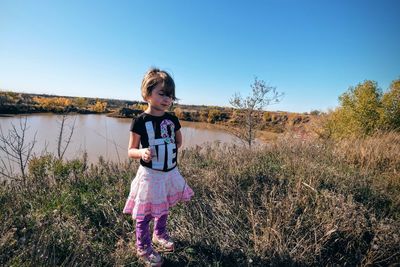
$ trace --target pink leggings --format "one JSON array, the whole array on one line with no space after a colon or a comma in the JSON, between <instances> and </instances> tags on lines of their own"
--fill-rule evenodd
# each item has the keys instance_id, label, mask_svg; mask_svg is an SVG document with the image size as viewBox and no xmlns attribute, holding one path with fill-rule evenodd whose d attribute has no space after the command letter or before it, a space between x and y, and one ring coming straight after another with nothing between
<instances>
[{"instance_id":1,"label":"pink leggings","mask_svg":"<svg viewBox=\"0 0 400 267\"><path fill-rule=\"evenodd\" d=\"M162 236L166 235L167 229L166 229L168 214L165 214L159 217L155 217L155 219L151 214L147 215L142 219L137 219L136 222L136 244L137 248L142 249L142 250L151 248L151 242L150 229L149 225L151 220L154 218L154 233L158 236Z\"/></svg>"}]
</instances>

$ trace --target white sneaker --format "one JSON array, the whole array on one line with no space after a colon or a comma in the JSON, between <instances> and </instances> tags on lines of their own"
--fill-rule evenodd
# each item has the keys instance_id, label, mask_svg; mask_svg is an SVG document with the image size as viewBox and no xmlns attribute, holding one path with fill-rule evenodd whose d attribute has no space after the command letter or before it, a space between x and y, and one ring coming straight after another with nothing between
<instances>
[{"instance_id":1,"label":"white sneaker","mask_svg":"<svg viewBox=\"0 0 400 267\"><path fill-rule=\"evenodd\" d=\"M152 249L144 250L138 248L137 251L137 253L139 257L146 265L147 266L153 266L158 267L162 266L163 262L163 259L160 254Z\"/></svg>"},{"instance_id":2,"label":"white sneaker","mask_svg":"<svg viewBox=\"0 0 400 267\"><path fill-rule=\"evenodd\" d=\"M173 252L175 247L174 244L173 240L166 234L162 237L153 234L152 240L154 245L158 251L165 252Z\"/></svg>"}]
</instances>

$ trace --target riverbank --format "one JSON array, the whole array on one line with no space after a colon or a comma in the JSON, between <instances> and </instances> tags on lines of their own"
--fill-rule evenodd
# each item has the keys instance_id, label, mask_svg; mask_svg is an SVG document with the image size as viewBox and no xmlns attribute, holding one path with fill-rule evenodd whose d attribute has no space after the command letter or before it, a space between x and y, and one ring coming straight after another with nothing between
<instances>
[{"instance_id":1,"label":"riverbank","mask_svg":"<svg viewBox=\"0 0 400 267\"><path fill-rule=\"evenodd\" d=\"M217 145L187 149L180 153L179 158L181 172L195 192L195 197L187 204L176 206L171 210L169 229L177 244L176 253L166 255L166 266L242 266L293 265L298 266L355 265L379 265L386 266L400 262L400 242L398 230L400 226L400 186L398 172L400 165L398 157L400 135L389 134L362 139L335 142L316 140L310 142L293 139L282 139L268 146L252 151L231 146ZM0 265L13 266L57 266L61 265L110 266L140 265L134 251L134 232L133 221L122 213L130 182L138 166L137 161L118 164L100 160L94 164L89 164L83 159L60 162L49 155L34 160L30 164L25 183L16 181L11 184L2 184L0 188L1 212Z\"/></svg>"},{"instance_id":2,"label":"riverbank","mask_svg":"<svg viewBox=\"0 0 400 267\"><path fill-rule=\"evenodd\" d=\"M58 114L99 114L108 113L106 112L97 112L92 110L86 109L81 109L73 107L63 108L51 107L53 108L45 108L35 105L0 105L0 116L6 116L26 114L26 115L33 114L41 113Z\"/></svg>"}]
</instances>

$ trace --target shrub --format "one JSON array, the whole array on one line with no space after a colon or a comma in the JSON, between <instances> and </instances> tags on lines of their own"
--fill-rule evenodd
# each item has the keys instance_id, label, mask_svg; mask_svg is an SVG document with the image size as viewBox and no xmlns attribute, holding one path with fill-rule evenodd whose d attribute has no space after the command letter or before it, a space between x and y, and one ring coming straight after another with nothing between
<instances>
[{"instance_id":1,"label":"shrub","mask_svg":"<svg viewBox=\"0 0 400 267\"><path fill-rule=\"evenodd\" d=\"M384 94L382 98L382 104L383 108L382 109L381 120L382 128L389 130L400 130L400 79L392 82L389 91Z\"/></svg>"},{"instance_id":2,"label":"shrub","mask_svg":"<svg viewBox=\"0 0 400 267\"><path fill-rule=\"evenodd\" d=\"M327 115L326 130L331 137L338 138L368 136L379 130L400 130L400 79L392 82L390 89L384 95L375 81L366 81L357 85L356 87L351 87L343 94L339 98L340 106Z\"/></svg>"},{"instance_id":3,"label":"shrub","mask_svg":"<svg viewBox=\"0 0 400 267\"><path fill-rule=\"evenodd\" d=\"M220 121L221 113L219 110L215 109L211 109L210 111L209 109L207 121L209 123L214 123L218 121Z\"/></svg>"},{"instance_id":4,"label":"shrub","mask_svg":"<svg viewBox=\"0 0 400 267\"><path fill-rule=\"evenodd\" d=\"M74 99L73 100L73 104L77 107L82 109L87 107L88 105L88 99L87 99L83 97L78 97Z\"/></svg>"},{"instance_id":5,"label":"shrub","mask_svg":"<svg viewBox=\"0 0 400 267\"><path fill-rule=\"evenodd\" d=\"M33 100L35 102L41 107L47 109L59 109L63 110L63 108L67 107L71 105L72 105L72 101L70 99L62 97L34 97Z\"/></svg>"},{"instance_id":6,"label":"shrub","mask_svg":"<svg viewBox=\"0 0 400 267\"><path fill-rule=\"evenodd\" d=\"M100 113L107 111L107 102L96 101L96 103L90 107L93 111Z\"/></svg>"},{"instance_id":7,"label":"shrub","mask_svg":"<svg viewBox=\"0 0 400 267\"><path fill-rule=\"evenodd\" d=\"M312 110L311 112L310 110L310 115L312 115L317 116L321 114L321 111L317 110Z\"/></svg>"},{"instance_id":8,"label":"shrub","mask_svg":"<svg viewBox=\"0 0 400 267\"><path fill-rule=\"evenodd\" d=\"M270 122L272 120L272 116L270 112L264 112L263 115L263 121L266 122Z\"/></svg>"}]
</instances>

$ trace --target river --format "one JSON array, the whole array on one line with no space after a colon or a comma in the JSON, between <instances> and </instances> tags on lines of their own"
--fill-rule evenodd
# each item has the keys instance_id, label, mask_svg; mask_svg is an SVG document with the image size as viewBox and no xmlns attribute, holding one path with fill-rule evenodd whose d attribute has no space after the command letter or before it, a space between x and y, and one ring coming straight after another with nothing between
<instances>
[{"instance_id":1,"label":"river","mask_svg":"<svg viewBox=\"0 0 400 267\"><path fill-rule=\"evenodd\" d=\"M65 153L64 158L70 159L82 156L85 150L88 154L88 158L90 162L95 162L101 155L105 160L118 161L123 161L127 159L127 150L129 135L129 128L132 120L124 118L114 118L103 115L91 115L71 115L67 116L65 121L64 140L66 140L71 128L74 128L71 141ZM20 123L27 119L26 143L32 142L36 133L36 143L34 147L34 152L37 156L46 152L57 154L57 141L60 131L61 119L62 115L46 114L34 114L25 116L0 117L0 128L4 136L7 135L14 125L18 130L20 127ZM236 138L228 133L218 129L214 126L206 123L189 122L181 121L182 126L183 144L182 148L186 148L207 143L217 142L228 143L237 142ZM6 159L4 152L0 151L0 158Z\"/></svg>"}]
</instances>

